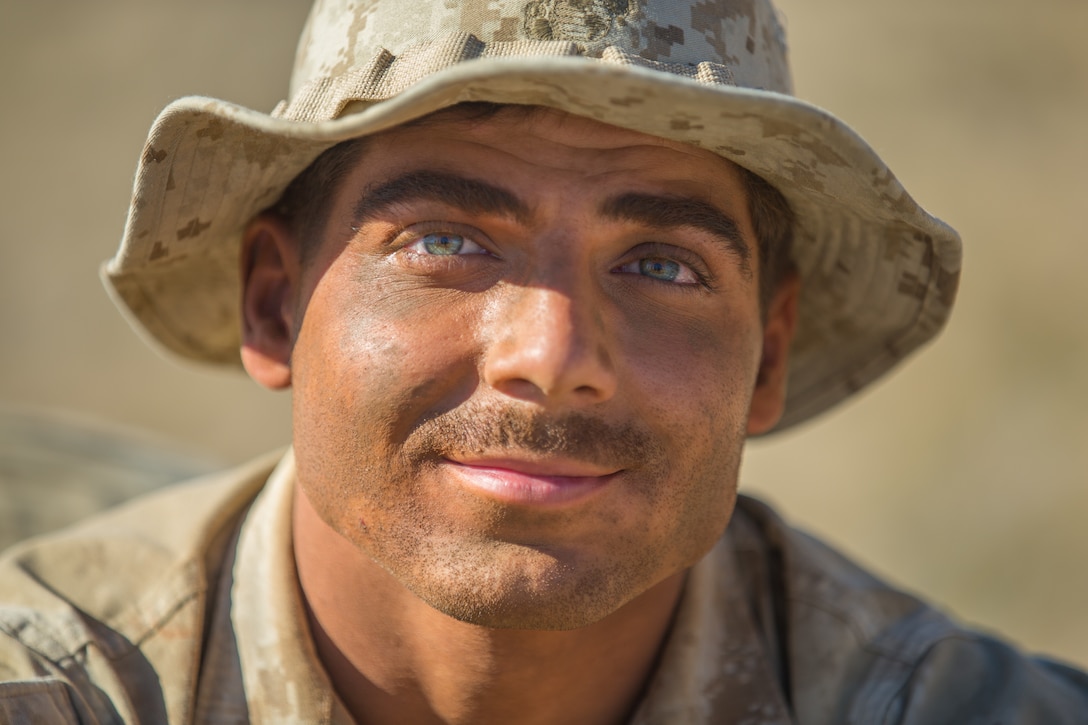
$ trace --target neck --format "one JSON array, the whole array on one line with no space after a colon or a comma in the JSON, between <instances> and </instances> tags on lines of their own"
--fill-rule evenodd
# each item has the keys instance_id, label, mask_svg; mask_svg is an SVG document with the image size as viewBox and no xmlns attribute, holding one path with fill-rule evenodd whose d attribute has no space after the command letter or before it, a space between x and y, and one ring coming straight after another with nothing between
<instances>
[{"instance_id":1,"label":"neck","mask_svg":"<svg viewBox=\"0 0 1088 725\"><path fill-rule=\"evenodd\" d=\"M598 622L572 631L497 630L458 621L428 606L322 521L304 496L296 490L293 533L296 560L314 641L319 655L340 698L358 722L378 725L396 722L429 723L582 723L586 725L622 723L630 716L651 673L681 591L683 574L668 578Z\"/></svg>"}]
</instances>

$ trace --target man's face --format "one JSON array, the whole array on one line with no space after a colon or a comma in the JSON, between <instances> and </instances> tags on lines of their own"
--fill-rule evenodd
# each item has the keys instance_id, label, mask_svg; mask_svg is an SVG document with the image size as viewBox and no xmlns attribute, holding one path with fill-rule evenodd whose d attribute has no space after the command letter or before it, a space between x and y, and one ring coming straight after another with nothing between
<instances>
[{"instance_id":1,"label":"man's face","mask_svg":"<svg viewBox=\"0 0 1088 725\"><path fill-rule=\"evenodd\" d=\"M751 414L754 396L778 400L760 366L765 337L759 306L757 253L739 172L726 161L695 148L555 112L524 113L506 110L479 121L446 114L375 137L337 191L323 237L297 275L286 326L295 336L288 369L294 397L294 440L300 486L322 519L428 604L459 619L493 627L560 629L587 625L697 561L720 535L732 512L745 432L774 424Z\"/></svg>"}]
</instances>

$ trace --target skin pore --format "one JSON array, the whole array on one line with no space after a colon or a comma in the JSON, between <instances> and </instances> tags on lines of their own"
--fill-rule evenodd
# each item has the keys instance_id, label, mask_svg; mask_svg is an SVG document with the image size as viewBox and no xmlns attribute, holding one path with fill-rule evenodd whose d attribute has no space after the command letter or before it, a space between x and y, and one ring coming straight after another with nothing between
<instances>
[{"instance_id":1,"label":"skin pore","mask_svg":"<svg viewBox=\"0 0 1088 725\"><path fill-rule=\"evenodd\" d=\"M757 248L740 171L725 160L699 149L553 111L498 113L477 121L445 115L373 137L336 189L319 243L302 258L300 240L283 218L265 213L250 223L244 239L243 360L251 376L269 388L292 387L298 483L292 539L317 650L341 698L360 722L613 723L625 720L651 672L682 589L684 572L715 543L731 516L744 439L772 427L783 409L787 352L796 317L797 279L787 276L761 311Z\"/></svg>"}]
</instances>

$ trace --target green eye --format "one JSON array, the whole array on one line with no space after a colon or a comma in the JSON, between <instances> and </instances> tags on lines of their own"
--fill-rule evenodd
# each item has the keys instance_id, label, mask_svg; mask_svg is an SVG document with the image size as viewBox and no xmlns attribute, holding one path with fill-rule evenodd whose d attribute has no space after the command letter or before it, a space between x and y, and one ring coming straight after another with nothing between
<instances>
[{"instance_id":1,"label":"green eye","mask_svg":"<svg viewBox=\"0 0 1088 725\"><path fill-rule=\"evenodd\" d=\"M676 280L680 273L681 267L679 263L673 260L662 258L646 258L639 261L639 272L644 275L656 279L666 281L672 281Z\"/></svg>"},{"instance_id":2,"label":"green eye","mask_svg":"<svg viewBox=\"0 0 1088 725\"><path fill-rule=\"evenodd\" d=\"M425 235L421 240L422 245L429 254L436 255L455 255L459 253L464 245L464 239L459 235L435 233Z\"/></svg>"}]
</instances>

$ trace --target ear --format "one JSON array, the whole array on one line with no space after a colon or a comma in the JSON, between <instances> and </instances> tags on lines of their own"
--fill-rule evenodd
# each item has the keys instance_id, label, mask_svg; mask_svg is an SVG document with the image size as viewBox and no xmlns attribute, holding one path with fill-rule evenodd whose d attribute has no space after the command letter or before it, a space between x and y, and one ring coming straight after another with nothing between
<instances>
[{"instance_id":1,"label":"ear","mask_svg":"<svg viewBox=\"0 0 1088 725\"><path fill-rule=\"evenodd\" d=\"M790 347L796 329L798 300L800 291L800 279L796 272L790 271L780 283L768 307L766 321L764 325L762 356L748 419L748 435L753 436L767 432L776 425L784 410L786 397Z\"/></svg>"},{"instance_id":2,"label":"ear","mask_svg":"<svg viewBox=\"0 0 1088 725\"><path fill-rule=\"evenodd\" d=\"M244 230L240 260L242 288L242 337L241 358L246 371L256 382L270 389L284 389L291 385L290 361L294 335L294 318L301 270L297 243L287 226L279 217L268 213L257 216Z\"/></svg>"}]
</instances>

